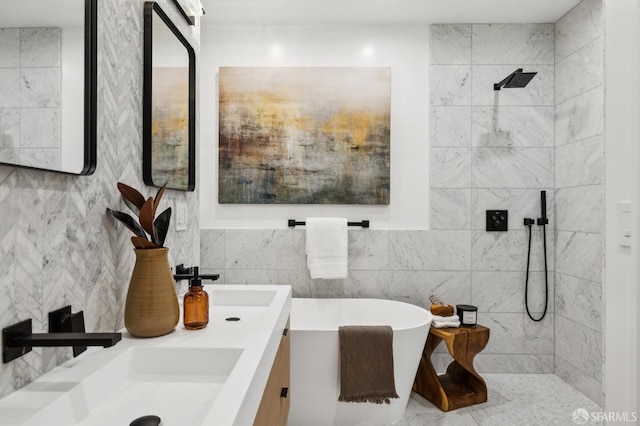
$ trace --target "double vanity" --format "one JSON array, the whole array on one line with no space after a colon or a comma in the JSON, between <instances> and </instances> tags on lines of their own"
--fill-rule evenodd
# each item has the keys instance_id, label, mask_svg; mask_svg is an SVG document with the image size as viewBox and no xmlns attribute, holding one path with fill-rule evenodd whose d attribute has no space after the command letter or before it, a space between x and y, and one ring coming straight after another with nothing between
<instances>
[{"instance_id":1,"label":"double vanity","mask_svg":"<svg viewBox=\"0 0 640 426\"><path fill-rule=\"evenodd\" d=\"M79 357L68 361L40 377L30 384L0 400L0 423L4 425L128 425L137 418L152 415L161 417L163 426L184 425L249 425L266 412L268 416L283 415L286 423L286 414L277 411L288 408L288 374L278 374L278 370L288 372L287 324L291 306L291 286L231 285L206 285L210 298L210 318L207 328L194 331L185 330L181 321L173 332L161 337L146 339L135 338L123 331L122 341L110 348L91 348ZM267 392L275 388L277 392Z\"/></svg>"}]
</instances>

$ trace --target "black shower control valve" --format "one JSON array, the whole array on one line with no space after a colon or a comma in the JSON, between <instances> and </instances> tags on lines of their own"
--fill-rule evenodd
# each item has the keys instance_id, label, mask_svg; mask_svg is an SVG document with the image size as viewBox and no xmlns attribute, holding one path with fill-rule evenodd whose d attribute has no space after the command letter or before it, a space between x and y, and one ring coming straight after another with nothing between
<instances>
[{"instance_id":1,"label":"black shower control valve","mask_svg":"<svg viewBox=\"0 0 640 426\"><path fill-rule=\"evenodd\" d=\"M535 220L531 218L524 218L524 225L526 226L530 226L535 224Z\"/></svg>"},{"instance_id":2,"label":"black shower control valve","mask_svg":"<svg viewBox=\"0 0 640 426\"><path fill-rule=\"evenodd\" d=\"M508 210L486 210L486 231L508 231Z\"/></svg>"},{"instance_id":3,"label":"black shower control valve","mask_svg":"<svg viewBox=\"0 0 640 426\"><path fill-rule=\"evenodd\" d=\"M549 223L549 222L547 218L538 218L537 221L537 225L545 225Z\"/></svg>"}]
</instances>

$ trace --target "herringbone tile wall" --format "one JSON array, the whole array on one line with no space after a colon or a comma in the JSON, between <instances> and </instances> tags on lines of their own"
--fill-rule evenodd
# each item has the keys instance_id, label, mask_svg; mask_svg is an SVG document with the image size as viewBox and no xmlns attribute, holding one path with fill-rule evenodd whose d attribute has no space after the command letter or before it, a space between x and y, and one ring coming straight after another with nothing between
<instances>
[{"instance_id":1,"label":"herringbone tile wall","mask_svg":"<svg viewBox=\"0 0 640 426\"><path fill-rule=\"evenodd\" d=\"M75 311L84 310L87 331L114 331L123 327L124 302L134 261L129 231L105 215L106 206L126 211L116 187L116 182L121 181L140 189L146 194L155 194L156 188L145 188L142 178L143 0L99 0L98 81L98 166L94 175L87 177L78 177L0 165L0 328L28 318L33 318L35 332L47 331L47 312L70 303ZM162 205L175 207L176 202L188 203L188 230L180 232L171 229L166 244L170 249L170 264L183 263L194 266L199 260L199 196L197 191L189 193L168 190ZM32 352L8 364L0 364L0 397L23 386L70 357L71 349L34 349ZM199 56L199 28L188 26L170 0L157 0L191 43Z\"/></svg>"}]
</instances>

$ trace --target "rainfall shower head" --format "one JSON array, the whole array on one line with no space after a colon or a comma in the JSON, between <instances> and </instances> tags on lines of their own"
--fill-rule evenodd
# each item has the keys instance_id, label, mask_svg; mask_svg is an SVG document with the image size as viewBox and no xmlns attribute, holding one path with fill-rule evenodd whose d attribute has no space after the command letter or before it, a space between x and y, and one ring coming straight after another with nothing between
<instances>
[{"instance_id":1,"label":"rainfall shower head","mask_svg":"<svg viewBox=\"0 0 640 426\"><path fill-rule=\"evenodd\" d=\"M501 90L502 87L507 88L521 88L526 86L537 73L538 72L524 72L521 68L516 70L511 74L504 79L499 83L494 84L494 90Z\"/></svg>"}]
</instances>

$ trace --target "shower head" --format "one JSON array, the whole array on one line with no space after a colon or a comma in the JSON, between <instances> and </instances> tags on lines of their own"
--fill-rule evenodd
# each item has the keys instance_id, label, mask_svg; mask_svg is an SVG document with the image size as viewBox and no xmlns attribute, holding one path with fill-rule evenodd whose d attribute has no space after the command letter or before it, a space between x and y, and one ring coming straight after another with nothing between
<instances>
[{"instance_id":1,"label":"shower head","mask_svg":"<svg viewBox=\"0 0 640 426\"><path fill-rule=\"evenodd\" d=\"M502 87L507 88L521 88L526 86L537 73L538 72L524 72L521 68L516 70L511 74L504 79L499 83L494 84L494 90L501 90Z\"/></svg>"}]
</instances>

